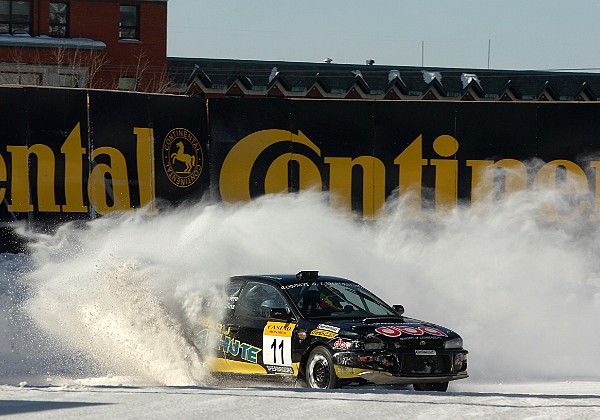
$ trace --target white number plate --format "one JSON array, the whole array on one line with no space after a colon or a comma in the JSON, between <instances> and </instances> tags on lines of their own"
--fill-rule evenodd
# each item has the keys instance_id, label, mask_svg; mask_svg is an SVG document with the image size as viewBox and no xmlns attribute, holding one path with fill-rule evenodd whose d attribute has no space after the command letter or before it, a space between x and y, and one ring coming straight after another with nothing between
<instances>
[{"instance_id":1,"label":"white number plate","mask_svg":"<svg viewBox=\"0 0 600 420\"><path fill-rule=\"evenodd\" d=\"M263 332L263 363L269 367L267 370L274 373L293 373L292 369L291 348L291 336L296 324L288 324L280 322L268 322ZM278 369L275 367L286 367L289 369Z\"/></svg>"}]
</instances>

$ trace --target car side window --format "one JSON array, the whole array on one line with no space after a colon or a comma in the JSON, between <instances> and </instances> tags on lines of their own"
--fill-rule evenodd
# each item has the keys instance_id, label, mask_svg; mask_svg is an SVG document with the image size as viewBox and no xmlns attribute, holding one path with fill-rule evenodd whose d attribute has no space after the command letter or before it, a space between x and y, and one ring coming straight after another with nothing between
<instances>
[{"instance_id":1,"label":"car side window","mask_svg":"<svg viewBox=\"0 0 600 420\"><path fill-rule=\"evenodd\" d=\"M253 282L249 282L243 290L235 308L235 315L243 317L268 317L268 309L273 308L283 308L287 307L285 300L279 291L273 286L266 284L257 283Z\"/></svg>"},{"instance_id":2,"label":"car side window","mask_svg":"<svg viewBox=\"0 0 600 420\"><path fill-rule=\"evenodd\" d=\"M244 283L241 281L231 280L226 286L225 291L227 302L226 306L228 311L233 311L238 303L239 297L242 287Z\"/></svg>"}]
</instances>

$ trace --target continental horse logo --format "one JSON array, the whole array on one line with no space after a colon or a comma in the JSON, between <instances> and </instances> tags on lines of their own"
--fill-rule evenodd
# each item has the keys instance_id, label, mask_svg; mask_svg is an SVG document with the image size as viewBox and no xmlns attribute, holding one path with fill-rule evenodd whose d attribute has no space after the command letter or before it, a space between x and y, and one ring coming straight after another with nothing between
<instances>
[{"instance_id":1,"label":"continental horse logo","mask_svg":"<svg viewBox=\"0 0 600 420\"><path fill-rule=\"evenodd\" d=\"M166 136L163 142L162 153L162 160L166 175L171 182L178 187L184 188L193 185L199 178L202 172L204 163L202 148L197 138L188 130L184 128L174 128Z\"/></svg>"}]
</instances>

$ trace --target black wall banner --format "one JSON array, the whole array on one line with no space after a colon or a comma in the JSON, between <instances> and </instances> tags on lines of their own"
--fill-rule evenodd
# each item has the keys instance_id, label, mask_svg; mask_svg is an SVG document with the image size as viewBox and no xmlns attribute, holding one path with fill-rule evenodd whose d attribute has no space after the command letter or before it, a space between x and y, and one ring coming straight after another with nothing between
<instances>
[{"instance_id":1,"label":"black wall banner","mask_svg":"<svg viewBox=\"0 0 600 420\"><path fill-rule=\"evenodd\" d=\"M209 189L210 171L210 160L208 154L208 136L205 101L198 98L114 92L90 91L90 98L91 152L92 160L91 179L89 185L89 197L94 211L101 214L154 205L158 197L173 203L200 198Z\"/></svg>"},{"instance_id":2,"label":"black wall banner","mask_svg":"<svg viewBox=\"0 0 600 420\"><path fill-rule=\"evenodd\" d=\"M491 203L499 188L505 193L533 187L556 189L583 200L565 214L548 208L549 221L563 221L583 216L600 221L597 205L596 170L600 162L593 154L600 149L600 103L553 103L360 101L215 99L210 101L212 150L218 152L212 156L212 186L218 186L218 197L228 201L247 200L260 194L310 188L330 190L332 205L370 217L379 214L391 193L409 194L412 211L409 217L415 220L435 219L462 200L475 204ZM545 164L529 162L535 158L543 160Z\"/></svg>"},{"instance_id":3,"label":"black wall banner","mask_svg":"<svg viewBox=\"0 0 600 420\"><path fill-rule=\"evenodd\" d=\"M84 175L81 173L66 183L67 175L73 168L66 163L74 157L81 166L82 156L73 156L69 149L69 134L79 124L82 131L87 132L86 104L86 93L81 91L30 89L2 89L0 97L0 131L3 145L0 151L0 194L2 201L0 208L0 216L3 221L20 220L28 220L34 215L37 220L65 221L77 217L76 213L65 211L65 205L73 189L81 189Z\"/></svg>"},{"instance_id":4,"label":"black wall banner","mask_svg":"<svg viewBox=\"0 0 600 420\"><path fill-rule=\"evenodd\" d=\"M108 213L155 205L161 199L175 204L199 198L210 192L211 198L234 202L248 200L263 194L313 189L330 191L331 205L369 217L377 216L390 196L397 193L410 197L414 220L437 218L461 200L472 204L491 202L498 193L538 187L553 188L581 199L567 213L549 210L549 219L561 221L579 217L600 220L596 170L600 165L600 103L368 101L221 98L216 99L118 92L4 87L0 89L0 198L0 221L5 225L19 219L34 225L93 218ZM534 157L542 161L528 165Z\"/></svg>"},{"instance_id":5,"label":"black wall banner","mask_svg":"<svg viewBox=\"0 0 600 420\"><path fill-rule=\"evenodd\" d=\"M0 132L2 136L0 147L0 219L1 251L15 249L9 227L13 221L22 221L32 227L52 225L70 220L87 219L108 213L155 205L157 199L162 198L174 203L187 199L200 198L209 188L208 136L205 101L195 98L113 92L33 88L0 88Z\"/></svg>"}]
</instances>

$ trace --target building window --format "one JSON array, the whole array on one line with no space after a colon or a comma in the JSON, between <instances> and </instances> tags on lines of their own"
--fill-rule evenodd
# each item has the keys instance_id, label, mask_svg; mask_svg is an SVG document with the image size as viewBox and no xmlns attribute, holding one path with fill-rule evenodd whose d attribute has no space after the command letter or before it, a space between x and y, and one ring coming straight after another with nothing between
<instances>
[{"instance_id":1,"label":"building window","mask_svg":"<svg viewBox=\"0 0 600 420\"><path fill-rule=\"evenodd\" d=\"M124 5L120 5L120 28L119 39L128 39L139 40L139 15L138 6Z\"/></svg>"},{"instance_id":2,"label":"building window","mask_svg":"<svg viewBox=\"0 0 600 420\"><path fill-rule=\"evenodd\" d=\"M13 0L0 0L0 34L31 34L32 18L32 0L23 0L19 1Z\"/></svg>"},{"instance_id":3,"label":"building window","mask_svg":"<svg viewBox=\"0 0 600 420\"><path fill-rule=\"evenodd\" d=\"M119 90L130 91L136 91L137 89L137 79L134 77L120 77L118 83L118 88Z\"/></svg>"},{"instance_id":4,"label":"building window","mask_svg":"<svg viewBox=\"0 0 600 420\"><path fill-rule=\"evenodd\" d=\"M71 74L63 74L59 73L59 86L62 87L72 87L70 88L78 87L78 79L77 75Z\"/></svg>"},{"instance_id":5,"label":"building window","mask_svg":"<svg viewBox=\"0 0 600 420\"><path fill-rule=\"evenodd\" d=\"M20 75L19 73L7 72L3 72L1 73L0 74L0 84L3 84L16 85L20 84Z\"/></svg>"},{"instance_id":6,"label":"building window","mask_svg":"<svg viewBox=\"0 0 600 420\"><path fill-rule=\"evenodd\" d=\"M55 37L65 38L69 36L68 33L68 24L69 12L68 3L64 2L50 2L49 27L49 35Z\"/></svg>"},{"instance_id":7,"label":"building window","mask_svg":"<svg viewBox=\"0 0 600 420\"><path fill-rule=\"evenodd\" d=\"M41 85L41 74L37 73L27 73L5 72L0 72L0 84L30 85Z\"/></svg>"}]
</instances>

